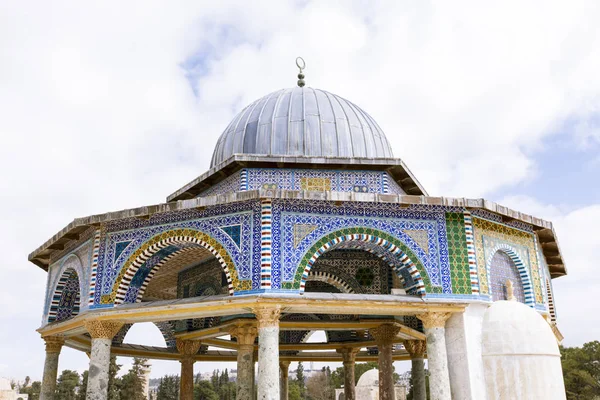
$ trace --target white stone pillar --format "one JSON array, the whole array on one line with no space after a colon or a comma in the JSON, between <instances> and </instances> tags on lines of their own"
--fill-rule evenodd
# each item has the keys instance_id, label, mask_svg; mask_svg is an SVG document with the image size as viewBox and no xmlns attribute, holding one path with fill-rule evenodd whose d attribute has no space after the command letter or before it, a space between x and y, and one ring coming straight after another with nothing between
<instances>
[{"instance_id":1,"label":"white stone pillar","mask_svg":"<svg viewBox=\"0 0 600 400\"><path fill-rule=\"evenodd\" d=\"M400 328L392 324L384 324L369 331L377 343L379 354L379 396L380 400L395 400L395 386L393 378L393 354L392 356L394 342L400 330Z\"/></svg>"},{"instance_id":2,"label":"white stone pillar","mask_svg":"<svg viewBox=\"0 0 600 400\"><path fill-rule=\"evenodd\" d=\"M279 366L280 364L281 378L281 392L280 399L283 400L288 400L289 377L289 369L290 361L280 361Z\"/></svg>"},{"instance_id":3,"label":"white stone pillar","mask_svg":"<svg viewBox=\"0 0 600 400\"><path fill-rule=\"evenodd\" d=\"M259 307L254 310L258 324L259 351L258 358L258 396L258 400L280 400L279 358L279 319L281 311L279 307Z\"/></svg>"},{"instance_id":4,"label":"white stone pillar","mask_svg":"<svg viewBox=\"0 0 600 400\"><path fill-rule=\"evenodd\" d=\"M177 349L180 354L181 371L180 378L180 391L179 400L193 400L194 378L193 368L195 361L195 357L201 346L201 342L189 340L182 340L176 339L176 345Z\"/></svg>"},{"instance_id":5,"label":"white stone pillar","mask_svg":"<svg viewBox=\"0 0 600 400\"><path fill-rule=\"evenodd\" d=\"M424 328L427 341L427 352L430 377L429 383L431 400L451 400L451 392L449 379L448 362L445 338L445 322L450 317L450 313L444 312L429 312L417 316L423 323Z\"/></svg>"},{"instance_id":6,"label":"white stone pillar","mask_svg":"<svg viewBox=\"0 0 600 400\"><path fill-rule=\"evenodd\" d=\"M482 340L483 318L489 304L470 304L463 313L455 313L447 320L445 328L445 336L449 368L449 374L452 398L460 400L485 400L487 396L485 383L482 350Z\"/></svg>"},{"instance_id":7,"label":"white stone pillar","mask_svg":"<svg viewBox=\"0 0 600 400\"><path fill-rule=\"evenodd\" d=\"M40 396L40 400L53 400L57 381L58 364L60 352L64 343L64 338L56 336L49 336L43 338L45 342L46 354L41 389Z\"/></svg>"},{"instance_id":8,"label":"white stone pillar","mask_svg":"<svg viewBox=\"0 0 600 400\"><path fill-rule=\"evenodd\" d=\"M411 365L412 388L413 400L427 400L426 389L426 380L424 364L424 356L426 349L426 342L419 340L408 340L403 342L407 351L410 355L412 367Z\"/></svg>"},{"instance_id":9,"label":"white stone pillar","mask_svg":"<svg viewBox=\"0 0 600 400\"><path fill-rule=\"evenodd\" d=\"M113 338L123 325L123 323L116 321L106 321L90 320L85 322L85 327L92 337L86 397L87 400L106 400L108 396L108 384L111 344Z\"/></svg>"},{"instance_id":10,"label":"white stone pillar","mask_svg":"<svg viewBox=\"0 0 600 400\"><path fill-rule=\"evenodd\" d=\"M343 348L335 350L342 355L343 360L344 382L344 400L356 400L355 387L355 363L356 355L360 348L348 347Z\"/></svg>"},{"instance_id":11,"label":"white stone pillar","mask_svg":"<svg viewBox=\"0 0 600 400\"><path fill-rule=\"evenodd\" d=\"M251 324L244 324L246 325L236 326L230 330L230 335L236 339L238 345L237 354L236 400L252 400L254 396L254 345L257 334L257 327Z\"/></svg>"}]
</instances>

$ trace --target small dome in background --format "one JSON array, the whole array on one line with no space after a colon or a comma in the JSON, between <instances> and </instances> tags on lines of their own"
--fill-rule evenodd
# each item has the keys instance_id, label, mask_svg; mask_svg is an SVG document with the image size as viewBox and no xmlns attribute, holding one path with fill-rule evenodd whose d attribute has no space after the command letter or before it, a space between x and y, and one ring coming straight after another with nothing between
<instances>
[{"instance_id":1,"label":"small dome in background","mask_svg":"<svg viewBox=\"0 0 600 400\"><path fill-rule=\"evenodd\" d=\"M378 387L379 385L379 373L378 369L372 369L367 371L360 377L358 382L356 386L361 387Z\"/></svg>"},{"instance_id":2,"label":"small dome in background","mask_svg":"<svg viewBox=\"0 0 600 400\"><path fill-rule=\"evenodd\" d=\"M483 354L504 354L508 355L518 354L560 355L556 338L551 328L541 315L532 308L517 301L496 301L486 312L483 323ZM534 340L526 340L522 338L530 338Z\"/></svg>"},{"instance_id":3,"label":"small dome in background","mask_svg":"<svg viewBox=\"0 0 600 400\"><path fill-rule=\"evenodd\" d=\"M244 154L280 156L336 157L353 158L393 158L391 147L383 132L371 116L354 104L336 95L322 90L305 87L294 87L274 92L248 105L234 118L217 141L211 163L211 168L225 161L235 154Z\"/></svg>"}]
</instances>

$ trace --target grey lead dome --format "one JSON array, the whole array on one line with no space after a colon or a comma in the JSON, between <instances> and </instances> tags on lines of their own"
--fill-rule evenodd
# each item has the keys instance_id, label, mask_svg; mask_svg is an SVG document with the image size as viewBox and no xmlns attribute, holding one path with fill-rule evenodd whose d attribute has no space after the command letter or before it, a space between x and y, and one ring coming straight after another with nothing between
<instances>
[{"instance_id":1,"label":"grey lead dome","mask_svg":"<svg viewBox=\"0 0 600 400\"><path fill-rule=\"evenodd\" d=\"M219 138L212 157L211 168L218 165L236 154L245 154L279 156L299 156L361 158L393 158L392 149L383 132L371 116L354 104L334 94L318 89L307 87L294 87L274 92L248 105L234 118Z\"/></svg>"}]
</instances>

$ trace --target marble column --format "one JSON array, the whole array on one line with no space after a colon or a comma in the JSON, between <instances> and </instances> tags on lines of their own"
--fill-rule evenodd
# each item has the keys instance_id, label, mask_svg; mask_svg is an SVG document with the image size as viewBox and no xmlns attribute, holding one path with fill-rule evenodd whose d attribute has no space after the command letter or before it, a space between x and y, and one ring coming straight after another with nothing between
<instances>
[{"instance_id":1,"label":"marble column","mask_svg":"<svg viewBox=\"0 0 600 400\"><path fill-rule=\"evenodd\" d=\"M258 362L258 380L257 385L258 393L257 400L280 400L279 357L279 319L281 311L279 307L259 307L253 310L257 318L258 328L259 347Z\"/></svg>"},{"instance_id":2,"label":"marble column","mask_svg":"<svg viewBox=\"0 0 600 400\"><path fill-rule=\"evenodd\" d=\"M400 330L400 328L392 324L384 324L369 331L377 343L379 354L379 398L382 400L395 400L395 386L393 378L393 354L392 356L394 342Z\"/></svg>"},{"instance_id":3,"label":"marble column","mask_svg":"<svg viewBox=\"0 0 600 400\"><path fill-rule=\"evenodd\" d=\"M449 374L452 398L463 400L476 400L485 399L487 395L485 383L482 350L483 319L489 304L481 304L476 303L468 305L463 313L453 313L446 323L445 328L445 337L449 368Z\"/></svg>"},{"instance_id":4,"label":"marble column","mask_svg":"<svg viewBox=\"0 0 600 400\"><path fill-rule=\"evenodd\" d=\"M181 370L180 379L180 391L179 400L193 400L194 396L194 372L193 368L195 360L195 357L201 346L201 341L183 340L176 339L176 347L180 355Z\"/></svg>"},{"instance_id":5,"label":"marble column","mask_svg":"<svg viewBox=\"0 0 600 400\"><path fill-rule=\"evenodd\" d=\"M424 356L426 349L426 342L419 340L408 340L404 342L404 346L410 355L412 367L411 369L412 385L413 400L427 400L426 389L426 381L424 363Z\"/></svg>"},{"instance_id":6,"label":"marble column","mask_svg":"<svg viewBox=\"0 0 600 400\"><path fill-rule=\"evenodd\" d=\"M281 380L281 386L280 393L281 391L280 399L283 400L288 400L288 392L289 380L288 382L289 374L289 369L290 361L280 361L279 366L280 364Z\"/></svg>"},{"instance_id":7,"label":"marble column","mask_svg":"<svg viewBox=\"0 0 600 400\"><path fill-rule=\"evenodd\" d=\"M356 400L355 387L355 361L359 348L347 347L335 350L342 355L343 360L344 382L344 400Z\"/></svg>"},{"instance_id":8,"label":"marble column","mask_svg":"<svg viewBox=\"0 0 600 400\"><path fill-rule=\"evenodd\" d=\"M236 400L252 400L254 395L254 345L257 334L257 329L255 325L251 324L244 324L246 325L237 326L231 329L229 333L232 337L236 338L238 346L237 351L237 359Z\"/></svg>"},{"instance_id":9,"label":"marble column","mask_svg":"<svg viewBox=\"0 0 600 400\"><path fill-rule=\"evenodd\" d=\"M49 337L44 337L46 353L44 368L42 382L40 396L40 400L53 400L57 381L58 364L60 352L64 343L64 338L57 336L47 336Z\"/></svg>"},{"instance_id":10,"label":"marble column","mask_svg":"<svg viewBox=\"0 0 600 400\"><path fill-rule=\"evenodd\" d=\"M447 352L445 338L445 323L452 313L444 312L429 312L416 316L423 322L427 343L428 367L430 375L429 383L431 400L451 400L451 391L449 377Z\"/></svg>"},{"instance_id":11,"label":"marble column","mask_svg":"<svg viewBox=\"0 0 600 400\"><path fill-rule=\"evenodd\" d=\"M109 321L87 320L84 324L92 339L91 344L90 361L88 373L88 380L86 396L86 400L106 400L108 396L108 381L112 339L116 335L123 325L123 323L116 321Z\"/></svg>"}]
</instances>

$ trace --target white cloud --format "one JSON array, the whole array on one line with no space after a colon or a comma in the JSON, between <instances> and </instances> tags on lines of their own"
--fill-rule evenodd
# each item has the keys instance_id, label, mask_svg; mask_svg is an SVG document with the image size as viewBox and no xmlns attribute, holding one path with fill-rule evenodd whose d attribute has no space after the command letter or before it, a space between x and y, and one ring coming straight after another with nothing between
<instances>
[{"instance_id":1,"label":"white cloud","mask_svg":"<svg viewBox=\"0 0 600 400\"><path fill-rule=\"evenodd\" d=\"M1 350L3 360L28 355L35 370L16 366L13 374L41 376L42 342L16 341L24 331L33 339L39 323L46 275L27 261L25 256L75 217L163 201L167 195L207 169L214 142L235 112L247 103L271 91L296 84L294 58L300 54L307 60L307 84L337 93L360 105L375 117L389 137L396 155L404 159L433 195L481 196L517 182L525 182L537 172L529 153L541 147L541 141L569 118L580 122L578 140L597 138L594 122L599 110L600 12L595 2L482 2L438 3L313 1L309 2L189 2L168 5L150 1L141 3L119 3L118 7L106 3L38 2L6 4L0 9L0 136L0 180L4 257L0 275L0 318L15 323L0 327L0 342L15 344ZM61 360L65 368L85 368L86 357L65 352ZM575 275L577 255L559 228L565 257ZM183 67L195 64L191 60L201 60L193 72ZM557 281L571 282L571 276Z\"/></svg>"}]
</instances>

